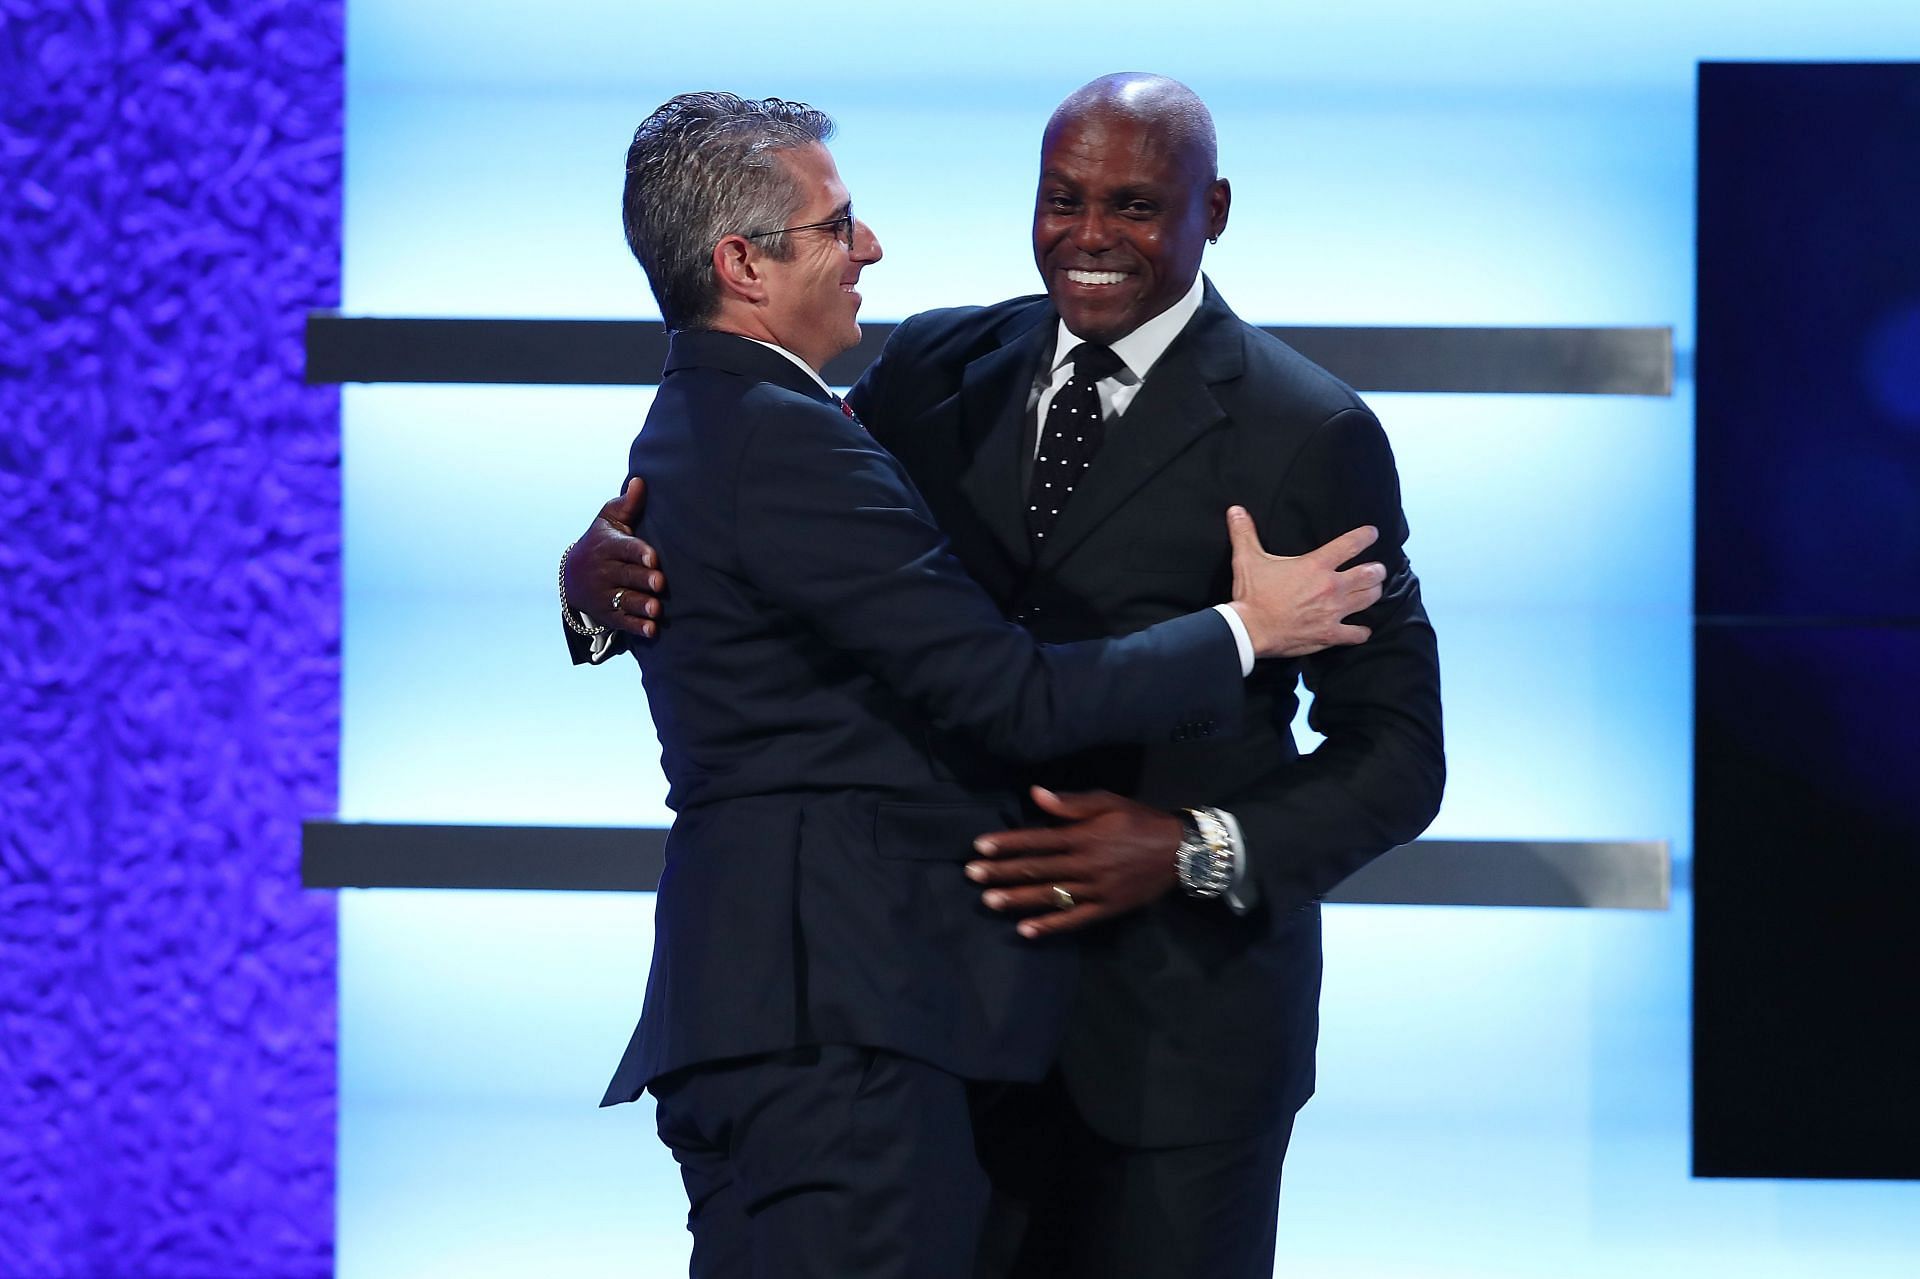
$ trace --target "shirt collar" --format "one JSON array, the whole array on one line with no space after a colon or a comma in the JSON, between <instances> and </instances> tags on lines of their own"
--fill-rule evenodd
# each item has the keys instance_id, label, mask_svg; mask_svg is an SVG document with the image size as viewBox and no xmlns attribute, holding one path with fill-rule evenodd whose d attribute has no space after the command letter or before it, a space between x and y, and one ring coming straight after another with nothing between
<instances>
[{"instance_id":1,"label":"shirt collar","mask_svg":"<svg viewBox=\"0 0 1920 1279\"><path fill-rule=\"evenodd\" d=\"M1197 273L1194 282L1185 295L1166 310L1110 345L1136 381L1143 381L1149 371L1197 312L1204 297L1203 277ZM1057 371L1082 340L1071 333L1062 320L1057 327L1056 345L1050 369Z\"/></svg>"},{"instance_id":2,"label":"shirt collar","mask_svg":"<svg viewBox=\"0 0 1920 1279\"><path fill-rule=\"evenodd\" d=\"M742 335L736 335L781 355L806 372L809 378L837 402L838 398L815 370L800 357L785 348L778 345Z\"/></svg>"}]
</instances>

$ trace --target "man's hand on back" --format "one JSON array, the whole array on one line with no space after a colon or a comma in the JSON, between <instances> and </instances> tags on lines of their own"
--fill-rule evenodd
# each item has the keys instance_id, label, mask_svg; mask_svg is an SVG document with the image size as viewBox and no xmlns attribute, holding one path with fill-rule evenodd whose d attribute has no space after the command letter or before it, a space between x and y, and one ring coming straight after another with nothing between
<instances>
[{"instance_id":1,"label":"man's hand on back","mask_svg":"<svg viewBox=\"0 0 1920 1279\"><path fill-rule=\"evenodd\" d=\"M1227 518L1233 551L1233 606L1245 623L1257 656L1289 658L1306 656L1332 646L1359 644L1370 638L1368 627L1347 623L1343 620L1365 610L1380 599L1386 571L1377 561L1339 568L1375 543L1377 530L1368 526L1357 528L1304 555L1292 557L1268 555L1261 544L1251 516L1242 507L1230 507Z\"/></svg>"},{"instance_id":2,"label":"man's hand on back","mask_svg":"<svg viewBox=\"0 0 1920 1279\"><path fill-rule=\"evenodd\" d=\"M995 832L977 838L975 848L982 858L968 864L965 872L975 883L987 886L982 899L991 909L1030 916L1019 923L1018 931L1029 939L1071 930L1137 909L1164 896L1177 882L1175 855L1184 832L1176 815L1106 791L1059 794L1034 786L1032 796L1042 810L1065 821L1060 825Z\"/></svg>"},{"instance_id":3,"label":"man's hand on back","mask_svg":"<svg viewBox=\"0 0 1920 1279\"><path fill-rule=\"evenodd\" d=\"M644 505L644 480L634 476L620 496L605 503L587 531L573 546L564 565L566 603L599 625L646 638L654 636L666 582L652 546L632 532Z\"/></svg>"}]
</instances>

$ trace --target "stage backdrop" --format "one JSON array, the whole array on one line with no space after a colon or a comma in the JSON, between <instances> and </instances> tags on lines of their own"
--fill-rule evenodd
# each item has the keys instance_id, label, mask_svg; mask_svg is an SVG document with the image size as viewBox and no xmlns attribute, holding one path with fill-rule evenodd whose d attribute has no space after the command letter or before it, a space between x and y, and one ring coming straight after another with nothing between
<instances>
[{"instance_id":1,"label":"stage backdrop","mask_svg":"<svg viewBox=\"0 0 1920 1279\"><path fill-rule=\"evenodd\" d=\"M1148 4L737 6L727 9L564 0L541 10L410 0L356 0L350 53L345 306L357 315L646 317L657 314L618 233L621 157L635 122L674 91L705 86L806 98L837 114L839 166L888 253L862 280L870 320L1033 291L1028 223L1041 125L1058 98L1095 73L1141 67L1185 78L1215 107L1234 220L1205 267L1242 316L1261 323L1675 324L1684 375L1672 399L1380 395L1445 662L1451 782L1438 836L1673 839L1682 889L1670 914L1383 908L1330 910L1321 1094L1301 1116L1282 1209L1281 1271L1316 1276L1906 1275L1920 1238L1920 1187L1689 1180L1687 1054L1694 62L1701 57L1887 57L1920 52L1920 12L1909 3L1839 0L1799 16L1728 0L1595 6L1221 3L1188 13ZM350 1279L410 1275L674 1275L684 1264L683 1202L646 1108L591 1109L639 1009L650 937L649 898L379 891L343 895L340 1273ZM551 583L557 554L619 480L646 389L382 386L345 392L347 622L342 815L391 821L663 822L655 743L633 667L575 671L562 658Z\"/></svg>"},{"instance_id":2,"label":"stage backdrop","mask_svg":"<svg viewBox=\"0 0 1920 1279\"><path fill-rule=\"evenodd\" d=\"M10 1279L314 1279L331 1273L334 1110L333 903L298 888L299 819L335 803L340 602L337 395L302 387L302 313L337 302L343 35L339 3L11 0L0 6L0 1134L0 1274Z\"/></svg>"}]
</instances>

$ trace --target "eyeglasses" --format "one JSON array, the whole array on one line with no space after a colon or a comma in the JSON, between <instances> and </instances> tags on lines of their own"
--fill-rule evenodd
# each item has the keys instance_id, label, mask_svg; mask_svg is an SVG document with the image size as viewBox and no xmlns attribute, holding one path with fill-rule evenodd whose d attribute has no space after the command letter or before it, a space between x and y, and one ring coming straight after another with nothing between
<instances>
[{"instance_id":1,"label":"eyeglasses","mask_svg":"<svg viewBox=\"0 0 1920 1279\"><path fill-rule=\"evenodd\" d=\"M850 206L841 215L826 221L746 234L744 238L752 239L815 229L830 229L838 241L844 246L852 248L854 233L854 216Z\"/></svg>"}]
</instances>

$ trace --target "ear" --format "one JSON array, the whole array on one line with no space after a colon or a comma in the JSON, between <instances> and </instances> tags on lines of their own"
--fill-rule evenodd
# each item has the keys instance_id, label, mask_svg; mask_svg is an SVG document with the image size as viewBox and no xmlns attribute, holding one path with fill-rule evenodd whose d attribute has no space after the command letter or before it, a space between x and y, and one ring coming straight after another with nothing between
<instances>
[{"instance_id":1,"label":"ear","mask_svg":"<svg viewBox=\"0 0 1920 1279\"><path fill-rule=\"evenodd\" d=\"M722 298L734 298L756 304L764 302L766 295L766 280L761 268L762 259L757 248L744 237L736 234L723 237L715 246L712 257L713 270Z\"/></svg>"},{"instance_id":2,"label":"ear","mask_svg":"<svg viewBox=\"0 0 1920 1279\"><path fill-rule=\"evenodd\" d=\"M1208 231L1210 240L1217 240L1224 232L1228 223L1231 200L1230 183L1225 179L1217 179L1209 189L1206 196L1209 226Z\"/></svg>"}]
</instances>

